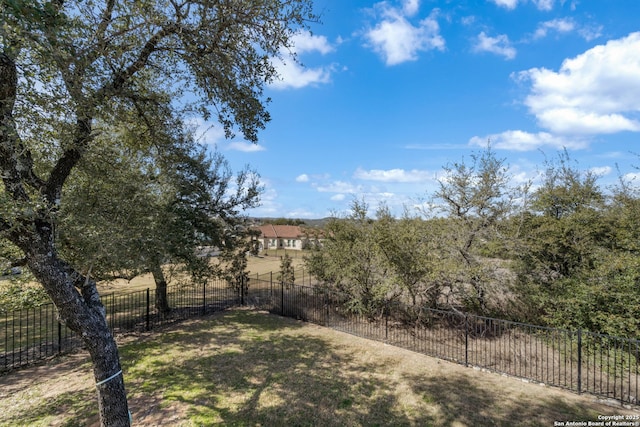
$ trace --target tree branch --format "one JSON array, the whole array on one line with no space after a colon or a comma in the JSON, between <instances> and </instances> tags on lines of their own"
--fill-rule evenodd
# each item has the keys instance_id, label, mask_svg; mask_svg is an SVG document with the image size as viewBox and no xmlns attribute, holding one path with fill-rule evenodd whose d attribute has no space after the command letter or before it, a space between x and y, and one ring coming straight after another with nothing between
<instances>
[{"instance_id":1,"label":"tree branch","mask_svg":"<svg viewBox=\"0 0 640 427\"><path fill-rule=\"evenodd\" d=\"M33 160L30 152L20 141L13 117L13 109L15 104L17 89L17 68L15 62L3 51L0 55L0 167L2 171L2 178L6 189L15 200L27 200L28 196L24 184L29 185L38 190L42 187L43 181L37 177L33 169Z\"/></svg>"},{"instance_id":2,"label":"tree branch","mask_svg":"<svg viewBox=\"0 0 640 427\"><path fill-rule=\"evenodd\" d=\"M108 0L106 7L101 16L101 19L95 32L96 44L94 48L90 50L87 59L84 63L87 65L92 64L104 51L108 44L108 42L105 36L106 31L112 19L113 10L115 5L115 0Z\"/></svg>"},{"instance_id":3,"label":"tree branch","mask_svg":"<svg viewBox=\"0 0 640 427\"><path fill-rule=\"evenodd\" d=\"M87 111L84 116L77 113L76 130L72 147L64 152L52 170L44 191L46 199L52 204L57 205L60 199L63 185L74 167L80 160L85 149L92 139L92 126L93 106L97 105L101 99L118 94L130 78L147 64L149 58L157 49L158 45L164 38L178 30L178 24L169 23L149 39L144 45L135 61L123 70L115 73L111 81L97 91L94 96L92 102L85 106ZM107 17L106 12L101 23L106 29Z\"/></svg>"},{"instance_id":4,"label":"tree branch","mask_svg":"<svg viewBox=\"0 0 640 427\"><path fill-rule=\"evenodd\" d=\"M73 169L81 158L84 150L92 139L91 118L78 118L72 148L65 150L61 157L51 171L49 178L44 189L44 194L48 202L56 206L59 204L63 185Z\"/></svg>"},{"instance_id":5,"label":"tree branch","mask_svg":"<svg viewBox=\"0 0 640 427\"><path fill-rule=\"evenodd\" d=\"M97 102L98 100L118 93L132 76L143 68L147 63L150 57L158 48L158 44L166 37L177 32L180 27L175 23L169 23L163 27L147 41L141 50L136 60L123 70L115 73L112 80L96 92L94 102Z\"/></svg>"}]
</instances>

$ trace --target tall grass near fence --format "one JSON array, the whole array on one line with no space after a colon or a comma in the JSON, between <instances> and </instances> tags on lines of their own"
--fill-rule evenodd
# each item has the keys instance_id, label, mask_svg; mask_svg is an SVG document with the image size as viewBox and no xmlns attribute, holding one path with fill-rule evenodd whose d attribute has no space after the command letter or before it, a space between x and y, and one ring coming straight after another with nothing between
<instances>
[{"instance_id":1,"label":"tall grass near fence","mask_svg":"<svg viewBox=\"0 0 640 427\"><path fill-rule=\"evenodd\" d=\"M343 303L346 299L338 293L328 292L317 286L287 285L278 282L270 276L269 280L250 279L247 293L239 294L224 281L169 286L168 297L172 311L167 314L158 313L153 306L154 296L150 289L123 295L106 295L102 297L110 327L117 333L134 330L151 330L162 324L205 314L237 305L248 304L277 314L310 322L362 337L379 341L428 355L581 393L586 392L603 398L614 399L623 404L639 405L640 391L640 341L577 330L563 330L450 311L423 308L418 321L406 321L406 306L388 304L378 316L363 316L350 312ZM51 304L0 316L0 370L9 370L81 345L76 336L57 320L55 308Z\"/></svg>"}]
</instances>

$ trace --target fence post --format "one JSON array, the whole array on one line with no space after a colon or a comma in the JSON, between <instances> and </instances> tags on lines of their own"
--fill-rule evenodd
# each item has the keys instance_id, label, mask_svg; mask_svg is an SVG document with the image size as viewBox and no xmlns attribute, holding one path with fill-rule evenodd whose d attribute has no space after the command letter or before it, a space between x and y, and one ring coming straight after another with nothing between
<instances>
[{"instance_id":1,"label":"fence post","mask_svg":"<svg viewBox=\"0 0 640 427\"><path fill-rule=\"evenodd\" d=\"M146 331L150 331L150 288L147 288L146 291Z\"/></svg>"},{"instance_id":2,"label":"fence post","mask_svg":"<svg viewBox=\"0 0 640 427\"><path fill-rule=\"evenodd\" d=\"M577 333L578 357L578 363L577 361L578 367L577 390L578 394L581 394L582 376L582 330L578 329Z\"/></svg>"},{"instance_id":3,"label":"fence post","mask_svg":"<svg viewBox=\"0 0 640 427\"><path fill-rule=\"evenodd\" d=\"M468 319L468 315L469 314L465 313L465 320L464 324L465 330L465 366L468 366L468 346L469 330Z\"/></svg>"}]
</instances>

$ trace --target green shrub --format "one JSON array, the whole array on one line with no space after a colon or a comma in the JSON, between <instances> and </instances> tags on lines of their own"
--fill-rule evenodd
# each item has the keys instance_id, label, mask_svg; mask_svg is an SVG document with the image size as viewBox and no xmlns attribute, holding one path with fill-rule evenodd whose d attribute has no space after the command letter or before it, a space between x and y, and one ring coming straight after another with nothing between
<instances>
[{"instance_id":1,"label":"green shrub","mask_svg":"<svg viewBox=\"0 0 640 427\"><path fill-rule=\"evenodd\" d=\"M26 283L21 279L11 279L0 282L0 312L9 312L22 309L35 307L41 305L50 301L50 300L43 287L38 284Z\"/></svg>"}]
</instances>

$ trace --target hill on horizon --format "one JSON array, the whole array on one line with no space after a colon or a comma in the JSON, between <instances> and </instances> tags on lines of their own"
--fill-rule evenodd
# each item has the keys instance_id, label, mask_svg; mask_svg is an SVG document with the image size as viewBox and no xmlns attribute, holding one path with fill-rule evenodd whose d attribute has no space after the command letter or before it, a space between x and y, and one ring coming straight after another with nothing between
<instances>
[{"instance_id":1,"label":"hill on horizon","mask_svg":"<svg viewBox=\"0 0 640 427\"><path fill-rule=\"evenodd\" d=\"M331 217L320 218L318 219L294 218L285 218L263 217L255 217L251 219L253 219L260 222L264 224L270 223L274 223L284 225L300 225L308 227L319 228L323 228L331 219Z\"/></svg>"}]
</instances>

